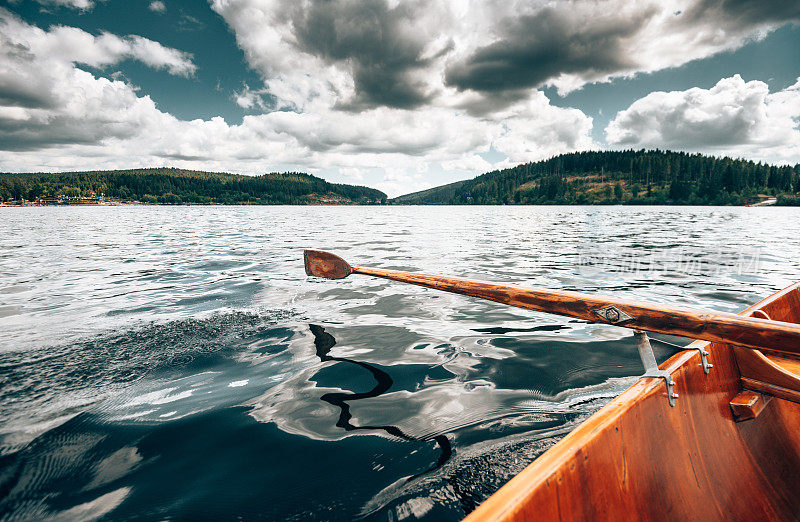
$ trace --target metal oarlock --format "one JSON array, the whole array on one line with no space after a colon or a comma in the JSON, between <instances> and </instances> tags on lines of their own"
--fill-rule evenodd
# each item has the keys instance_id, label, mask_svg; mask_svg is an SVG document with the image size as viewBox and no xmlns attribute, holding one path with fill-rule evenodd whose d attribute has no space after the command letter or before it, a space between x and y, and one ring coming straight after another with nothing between
<instances>
[{"instance_id":1,"label":"metal oarlock","mask_svg":"<svg viewBox=\"0 0 800 522\"><path fill-rule=\"evenodd\" d=\"M697 347L695 348L689 347L686 349L696 349L700 355L704 372L707 376L711 368L713 368L713 364L709 363L707 358L710 353L702 347Z\"/></svg>"},{"instance_id":2,"label":"metal oarlock","mask_svg":"<svg viewBox=\"0 0 800 522\"><path fill-rule=\"evenodd\" d=\"M706 343L701 343L701 346L692 346L694 345L683 346L675 344L659 339L654 339L658 342L675 348L679 350L696 350L700 356L704 374L709 375L710 369L714 367L714 365L708 362L708 356L711 354L702 346L706 346Z\"/></svg>"},{"instance_id":3,"label":"metal oarlock","mask_svg":"<svg viewBox=\"0 0 800 522\"><path fill-rule=\"evenodd\" d=\"M679 395L674 392L675 383L672 379L670 373L664 370L660 370L656 361L653 350L646 332L637 330L634 333L640 357L644 366L645 372L641 377L651 377L662 378L666 385L668 398L670 406L674 406L675 402Z\"/></svg>"}]
</instances>

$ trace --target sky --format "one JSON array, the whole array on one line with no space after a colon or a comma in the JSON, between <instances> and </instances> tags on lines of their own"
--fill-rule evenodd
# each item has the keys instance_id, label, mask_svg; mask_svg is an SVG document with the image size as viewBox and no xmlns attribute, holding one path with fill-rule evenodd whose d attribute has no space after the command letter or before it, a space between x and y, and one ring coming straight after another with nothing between
<instances>
[{"instance_id":1,"label":"sky","mask_svg":"<svg viewBox=\"0 0 800 522\"><path fill-rule=\"evenodd\" d=\"M43 172L168 166L249 174L283 171L307 171L330 181L371 186L395 196L566 152L604 149L659 148L737 157L778 164L800 164L800 2L783 0L589 0L567 1L465 0L8 0L0 4L0 172Z\"/></svg>"}]
</instances>

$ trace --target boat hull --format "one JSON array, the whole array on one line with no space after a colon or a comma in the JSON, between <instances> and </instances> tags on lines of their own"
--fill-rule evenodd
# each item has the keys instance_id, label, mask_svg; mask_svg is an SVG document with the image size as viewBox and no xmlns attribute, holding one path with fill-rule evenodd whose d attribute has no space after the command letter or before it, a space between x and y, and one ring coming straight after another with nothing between
<instances>
[{"instance_id":1,"label":"boat hull","mask_svg":"<svg viewBox=\"0 0 800 522\"><path fill-rule=\"evenodd\" d=\"M776 397L769 400L753 419L737 422L729 404L744 388L735 349L725 343L700 343L690 346L707 348L714 366L706 376L697 349L678 353L659 367L671 373L679 399L670 407L663 379L642 378L528 466L467 517L467 521L490 520L575 520L598 519L619 520L636 519L659 520L800 520L800 404ZM799 286L794 285L746 309L741 315L751 315L756 310L767 310L773 320L800 323Z\"/></svg>"}]
</instances>

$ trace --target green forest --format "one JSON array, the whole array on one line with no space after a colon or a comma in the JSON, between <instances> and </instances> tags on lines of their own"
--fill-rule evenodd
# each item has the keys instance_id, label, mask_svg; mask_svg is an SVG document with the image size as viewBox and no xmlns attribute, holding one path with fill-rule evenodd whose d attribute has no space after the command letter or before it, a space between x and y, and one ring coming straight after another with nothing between
<instances>
[{"instance_id":1,"label":"green forest","mask_svg":"<svg viewBox=\"0 0 800 522\"><path fill-rule=\"evenodd\" d=\"M651 204L741 205L757 202L767 196L777 198L777 205L800 205L800 164L777 166L745 160L657 150L626 150L571 153L484 174L474 178L398 197L389 202L396 204ZM0 173L0 201L7 201L101 197L112 201L157 204L381 204L387 202L385 193L372 188L331 183L309 174L289 172L250 176L167 168L127 170L20 174Z\"/></svg>"},{"instance_id":2,"label":"green forest","mask_svg":"<svg viewBox=\"0 0 800 522\"><path fill-rule=\"evenodd\" d=\"M153 168L128 170L22 174L0 173L0 201L24 200L35 201L42 199L102 197L113 201L158 204L311 204L315 203L378 204L386 202L386 195L381 191L365 187L330 183L318 177L302 173L275 173L253 176L195 171L171 168Z\"/></svg>"},{"instance_id":3,"label":"green forest","mask_svg":"<svg viewBox=\"0 0 800 522\"><path fill-rule=\"evenodd\" d=\"M470 180L462 181L398 197L390 201L396 204L680 204L703 205L742 205L754 202L765 195L775 197L779 205L800 205L800 164L792 166L775 166L738 159L656 150L626 150L622 151L599 151L564 154L543 161L528 163L511 168L487 173Z\"/></svg>"}]
</instances>

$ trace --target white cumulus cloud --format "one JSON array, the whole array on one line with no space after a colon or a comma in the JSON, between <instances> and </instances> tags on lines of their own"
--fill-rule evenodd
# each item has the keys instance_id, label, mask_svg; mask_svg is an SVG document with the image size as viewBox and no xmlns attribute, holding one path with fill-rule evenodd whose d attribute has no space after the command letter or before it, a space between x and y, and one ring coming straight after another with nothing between
<instances>
[{"instance_id":1,"label":"white cumulus cloud","mask_svg":"<svg viewBox=\"0 0 800 522\"><path fill-rule=\"evenodd\" d=\"M95 1L93 0L35 0L39 3L45 5L52 5L68 7L83 10L89 10L94 7Z\"/></svg>"},{"instance_id":2,"label":"white cumulus cloud","mask_svg":"<svg viewBox=\"0 0 800 522\"><path fill-rule=\"evenodd\" d=\"M191 77L197 69L190 55L140 36L94 35L74 27L56 26L43 31L0 9L0 170L53 170L168 165L249 173L286 169L333 172L333 181L359 181L386 189L392 195L462 178L488 170L572 151L600 148L591 137L593 120L579 109L554 106L538 88L550 84L565 93L589 83L672 67L738 47L800 17L800 3L775 0L747 3L736 0L599 0L532 2L525 0L345 0L337 2L302 0L210 0L210 5L231 28L249 66L261 76L259 84L244 85L231 99L250 113L234 126L220 117L185 122L157 108L153 101L124 82L100 77L79 67L105 68L130 58L174 75ZM610 145L691 148L763 158L791 158L797 155L797 86L769 94L765 84L732 77L711 89L651 94L620 113L605 131ZM55 0L91 8L91 0ZM148 6L158 12L163 2L154 0Z\"/></svg>"},{"instance_id":3,"label":"white cumulus cloud","mask_svg":"<svg viewBox=\"0 0 800 522\"><path fill-rule=\"evenodd\" d=\"M767 85L759 80L746 82L738 75L721 80L711 89L692 88L684 91L654 92L634 102L629 108L618 113L605 130L609 145L627 147L656 147L692 151L704 151L776 162L800 162L800 77L795 85L771 94Z\"/></svg>"},{"instance_id":4,"label":"white cumulus cloud","mask_svg":"<svg viewBox=\"0 0 800 522\"><path fill-rule=\"evenodd\" d=\"M229 23L250 65L261 74L269 90L285 103L302 108L311 98L358 107L371 104L405 107L443 103L465 94L480 94L479 99L467 97L464 102L478 105L477 110L510 105L542 85L551 85L566 93L588 83L674 67L736 48L763 37L783 24L800 21L800 3L781 0L746 2L735 0L596 0L536 2L525 0L349 0L337 3L288 0L211 0L212 7Z\"/></svg>"},{"instance_id":5,"label":"white cumulus cloud","mask_svg":"<svg viewBox=\"0 0 800 522\"><path fill-rule=\"evenodd\" d=\"M412 110L377 105L356 111L338 110L336 94L326 88L324 96L311 97L305 105L308 110L278 111L249 115L237 126L220 119L183 121L158 109L149 96L143 96L123 81L98 77L76 65L85 64L100 67L132 55L154 67L163 67L176 74L188 70L170 49L140 37L94 36L75 28L58 26L46 31L30 25L6 13L0 24L0 38L14 44L0 47L0 151L0 169L7 171L32 170L41 171L86 168L122 168L165 165L253 173L285 169L338 172L337 181L357 181L384 188L395 195L431 185L426 173L436 169L445 181L484 170L488 164L472 157L491 148L516 160L538 159L557 152L595 146L589 135L592 120L577 110L554 107L541 93L511 105L495 116L476 116L463 109L442 104L421 106ZM267 90L244 88L236 102L245 107L263 108Z\"/></svg>"},{"instance_id":6,"label":"white cumulus cloud","mask_svg":"<svg viewBox=\"0 0 800 522\"><path fill-rule=\"evenodd\" d=\"M77 63L95 67L103 67L115 64L125 59L133 59L138 60L155 69L165 69L172 75L191 76L196 69L190 54L164 46L159 43L140 36L133 35L122 37L106 32L96 36L75 27L55 26L46 31L22 21L6 10L0 9L0 37L8 53L28 53L35 59L46 59L51 62L70 63Z\"/></svg>"}]
</instances>

